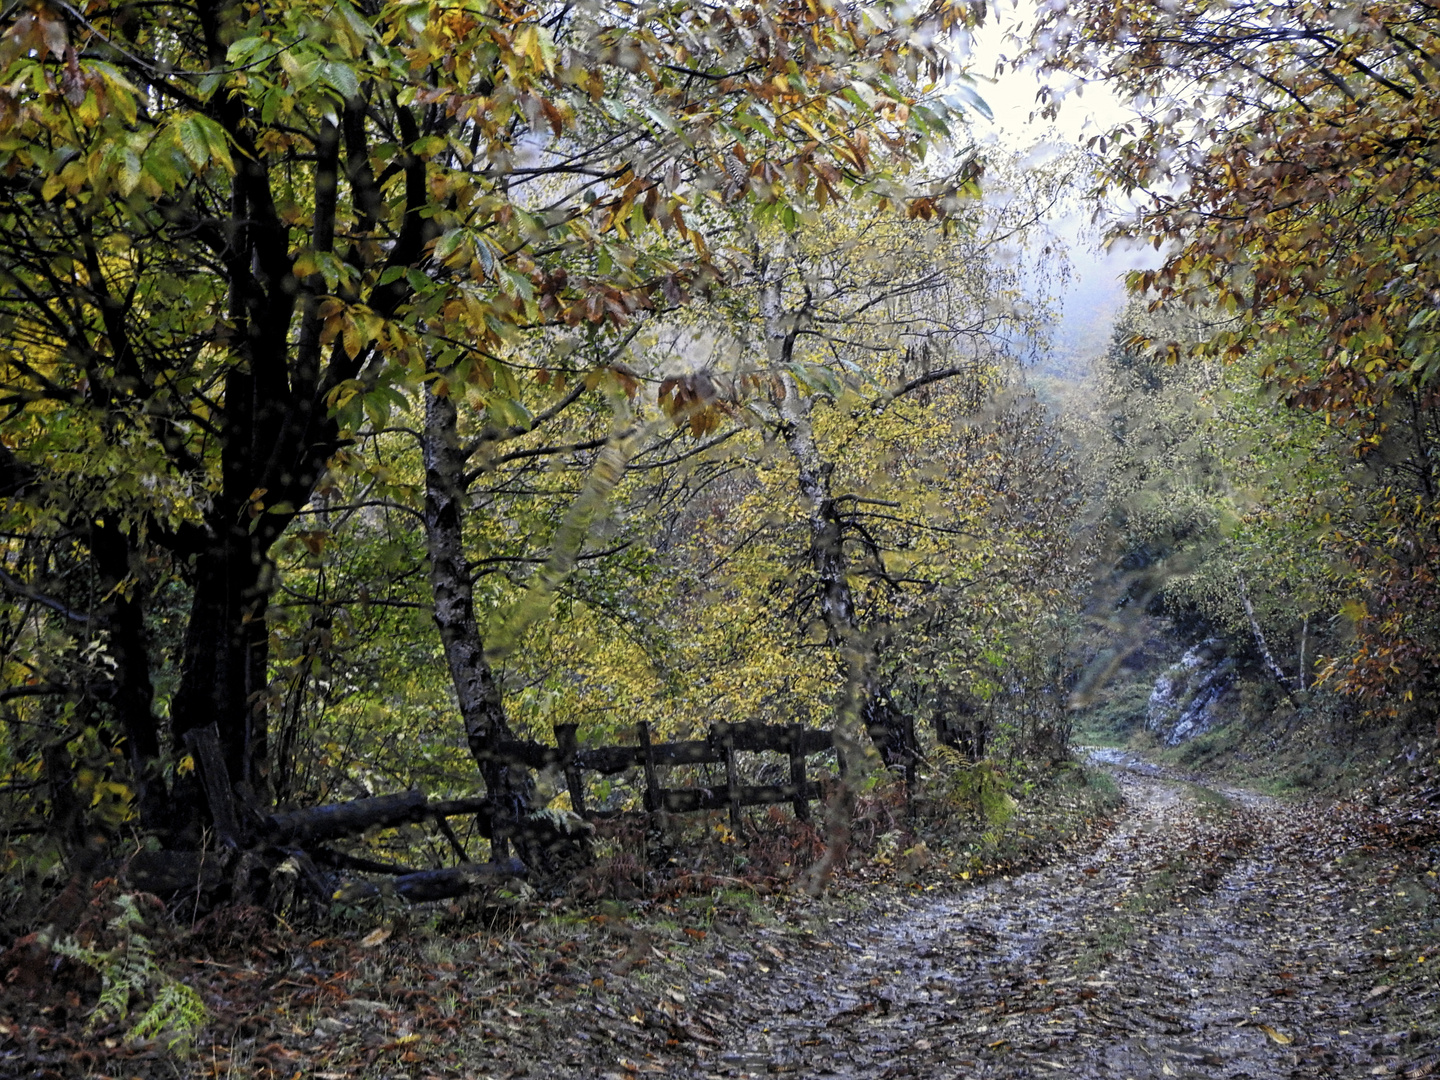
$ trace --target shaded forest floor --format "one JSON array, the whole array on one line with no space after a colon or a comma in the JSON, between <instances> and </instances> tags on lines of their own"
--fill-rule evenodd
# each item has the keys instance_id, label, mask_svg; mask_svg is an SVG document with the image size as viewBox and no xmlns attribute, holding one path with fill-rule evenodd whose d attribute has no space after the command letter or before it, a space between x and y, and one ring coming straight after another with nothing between
<instances>
[{"instance_id":1,"label":"shaded forest floor","mask_svg":"<svg viewBox=\"0 0 1440 1080\"><path fill-rule=\"evenodd\" d=\"M0 1071L9 1076L422 1077L731 1077L775 1075L865 1077L1167 1077L1440 1076L1440 889L1435 808L1416 801L1318 806L1190 783L1117 750L1101 754L1126 802L1113 817L1066 830L1040 819L1011 826L1029 839L1010 855L1044 865L1027 873L996 859L962 882L954 865L925 868L897 858L865 859L828 899L756 894L736 881L691 879L692 892L622 905L532 904L511 926L416 926L305 939L243 923L202 925L175 963L216 1014L192 1057L179 1061L156 1047L126 1050L111 1030L79 1035L82 996L0 1022Z\"/></svg>"}]
</instances>

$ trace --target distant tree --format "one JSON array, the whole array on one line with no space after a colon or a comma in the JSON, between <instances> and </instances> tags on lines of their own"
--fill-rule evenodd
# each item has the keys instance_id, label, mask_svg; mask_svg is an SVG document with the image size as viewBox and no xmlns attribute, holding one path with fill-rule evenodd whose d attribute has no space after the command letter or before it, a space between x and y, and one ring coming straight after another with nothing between
<instances>
[{"instance_id":1,"label":"distant tree","mask_svg":"<svg viewBox=\"0 0 1440 1080\"><path fill-rule=\"evenodd\" d=\"M1440 662L1440 503L1440 456L1435 453L1440 417L1435 381L1440 329L1433 300L1440 278L1433 252L1440 239L1440 190L1430 149L1440 128L1440 13L1432 3L1392 0L1351 7L1301 0L1280 3L1195 1L1176 4L1073 2L1049 6L1038 20L1029 51L1044 66L1107 81L1121 96L1143 103L1137 118L1091 140L1100 170L1099 193L1123 192L1139 209L1117 232L1171 245L1160 268L1131 275L1133 286L1160 299L1209 304L1216 317L1192 351L1229 360L1264 355L1260 376L1294 405L1321 415L1344 430L1355 452L1374 461L1395 488L1395 500L1344 537L1364 593L1356 602L1356 646L1327 669L1332 681L1380 714L1395 715L1434 697ZM1178 341L1155 344L1172 357L1182 352Z\"/></svg>"}]
</instances>

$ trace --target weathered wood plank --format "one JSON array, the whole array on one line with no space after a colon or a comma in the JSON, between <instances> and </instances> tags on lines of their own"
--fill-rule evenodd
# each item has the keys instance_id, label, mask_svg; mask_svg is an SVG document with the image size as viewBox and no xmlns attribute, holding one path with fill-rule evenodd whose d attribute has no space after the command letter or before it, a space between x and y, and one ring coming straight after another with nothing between
<instances>
[{"instance_id":1,"label":"weathered wood plank","mask_svg":"<svg viewBox=\"0 0 1440 1080\"><path fill-rule=\"evenodd\" d=\"M793 725L769 725L756 722L745 722L723 725L725 735L732 739L734 747L737 751L790 753ZM830 749L832 745L832 733L827 730L802 729L801 749L804 754L814 754Z\"/></svg>"},{"instance_id":2,"label":"weathered wood plank","mask_svg":"<svg viewBox=\"0 0 1440 1080\"><path fill-rule=\"evenodd\" d=\"M789 802L793 803L802 798L806 800L819 800L825 798L831 781L827 778L818 782L808 780L803 789L794 784L758 785L736 785L736 802L742 806L767 805ZM660 789L660 806L668 812L683 813L722 809L732 806L730 788L727 786L712 788Z\"/></svg>"},{"instance_id":3,"label":"weathered wood plank","mask_svg":"<svg viewBox=\"0 0 1440 1080\"><path fill-rule=\"evenodd\" d=\"M639 748L630 746L608 746L582 749L578 752L575 759L576 767L605 774L611 774L623 771L639 764Z\"/></svg>"},{"instance_id":4,"label":"weathered wood plank","mask_svg":"<svg viewBox=\"0 0 1440 1080\"><path fill-rule=\"evenodd\" d=\"M560 764L570 768L612 774L645 764L645 752L641 746L603 746L572 750L526 740L506 740L490 755L494 759L538 769ZM658 766L693 764L718 764L724 761L723 749L713 738L652 744L653 762ZM739 751L788 753L790 748L790 726L741 723L725 725L733 735L735 749ZM830 750L833 735L827 730L803 729L801 751L808 755ZM557 743L559 728L572 725L557 725Z\"/></svg>"}]
</instances>

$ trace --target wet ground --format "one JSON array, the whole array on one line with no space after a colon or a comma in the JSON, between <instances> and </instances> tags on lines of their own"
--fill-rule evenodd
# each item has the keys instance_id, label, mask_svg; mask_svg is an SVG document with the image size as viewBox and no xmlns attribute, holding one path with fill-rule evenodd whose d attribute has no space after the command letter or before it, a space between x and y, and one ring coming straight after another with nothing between
<instances>
[{"instance_id":1,"label":"wet ground","mask_svg":"<svg viewBox=\"0 0 1440 1080\"><path fill-rule=\"evenodd\" d=\"M542 1070L556 1076L743 1077L747 1076L932 1077L1260 1078L1317 1076L1440 1075L1440 957L1424 954L1437 939L1433 862L1390 863L1382 851L1353 857L1342 818L1245 792L1202 788L1119 753L1106 752L1128 809L1097 849L1042 870L944 898L920 897L804 930L772 929L694 964L687 977L656 971L650 1004L592 1027L580 1008L571 1013L566 1056Z\"/></svg>"},{"instance_id":2,"label":"wet ground","mask_svg":"<svg viewBox=\"0 0 1440 1080\"><path fill-rule=\"evenodd\" d=\"M191 1054L125 1041L125 1025L87 1026L95 988L59 989L10 1014L0 1006L0 1075L65 1080L111 1077L301 1080L453 1080L813 1077L887 1078L1060 1077L1130 1080L1153 1078L1440 1077L1440 784L1364 805L1285 801L1191 782L1117 750L1090 753L1120 788L1124 809L1107 819L1115 800L1052 795L1047 813L1021 814L1006 828L1030 836L1045 868L963 888L968 872L946 863L901 876L899 863L857 858L837 898L765 895L736 878L695 878L696 888L636 904L525 900L507 929L445 924L443 911L364 912L320 938L270 930L262 912L217 913L235 924L203 922L175 944L181 976L201 993L212 1018ZM1092 777L1067 790L1101 791Z\"/></svg>"}]
</instances>

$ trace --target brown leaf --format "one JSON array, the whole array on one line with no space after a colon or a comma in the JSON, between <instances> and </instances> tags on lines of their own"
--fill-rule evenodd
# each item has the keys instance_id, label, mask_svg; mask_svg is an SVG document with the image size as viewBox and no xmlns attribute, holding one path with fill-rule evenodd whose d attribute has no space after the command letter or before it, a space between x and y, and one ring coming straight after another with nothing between
<instances>
[{"instance_id":1,"label":"brown leaf","mask_svg":"<svg viewBox=\"0 0 1440 1080\"><path fill-rule=\"evenodd\" d=\"M721 1045L720 1040L714 1038L707 1034L695 1025L685 1025L682 1029L685 1034L691 1039L702 1044L717 1047Z\"/></svg>"}]
</instances>

